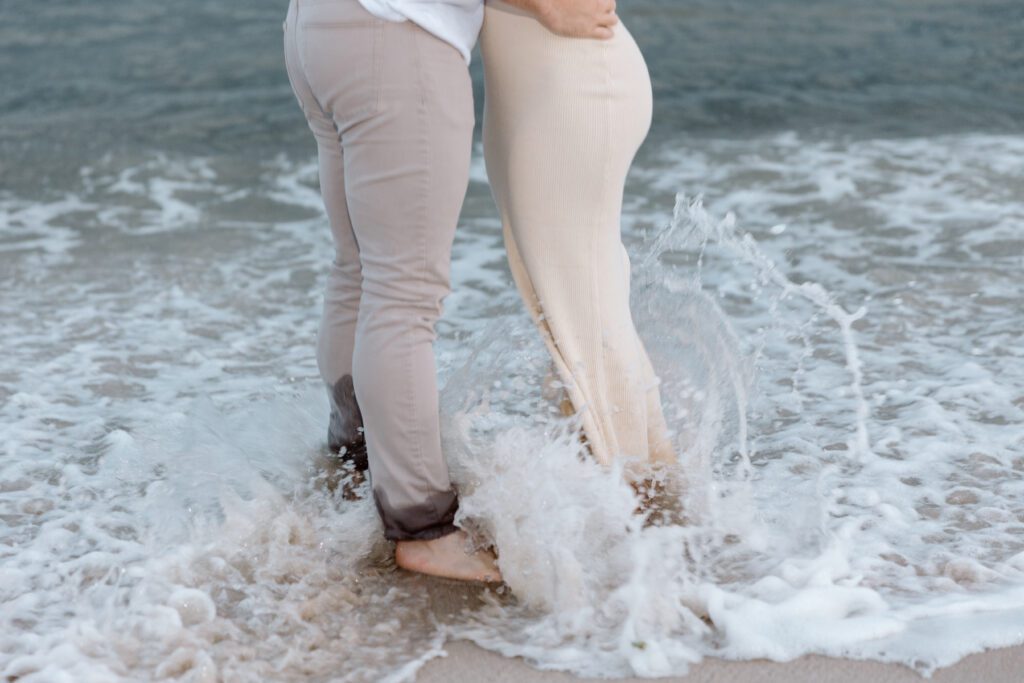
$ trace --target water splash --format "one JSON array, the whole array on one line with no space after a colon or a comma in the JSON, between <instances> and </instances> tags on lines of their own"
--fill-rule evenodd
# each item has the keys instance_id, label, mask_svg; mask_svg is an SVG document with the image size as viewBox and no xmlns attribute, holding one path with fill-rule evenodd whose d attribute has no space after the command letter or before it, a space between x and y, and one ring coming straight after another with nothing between
<instances>
[{"instance_id":1,"label":"water splash","mask_svg":"<svg viewBox=\"0 0 1024 683\"><path fill-rule=\"evenodd\" d=\"M0 518L0 676L134 681L157 673L175 679L296 680L407 677L451 637L464 637L546 667L609 675L679 673L702 656L789 658L812 652L902 662L926 673L983 647L1014 644L1024 612L1024 367L1021 347L1021 139L963 135L923 140L823 142L790 135L743 141L693 141L637 168L625 235L634 256L634 311L661 377L668 415L687 460L685 485L670 490L671 515L644 520L632 514L632 490L586 462L543 392L547 356L503 271L503 252L485 186L473 184L455 251L455 287L438 345L454 474L466 493L463 518L484 538L499 538L515 590L498 594L443 587L394 571L371 504L331 494L319 458L326 409L310 348L328 239L317 205L315 164L282 160L253 169L221 160L152 159L133 170L120 158L101 159L77 187L61 187L34 199L0 195L0 259L13 281L0 302L7 359L0 369ZM644 221L662 225L679 187L707 187L709 207L730 207L736 219L691 216L689 201L676 202L676 218L649 243L637 243Z\"/></svg>"}]
</instances>

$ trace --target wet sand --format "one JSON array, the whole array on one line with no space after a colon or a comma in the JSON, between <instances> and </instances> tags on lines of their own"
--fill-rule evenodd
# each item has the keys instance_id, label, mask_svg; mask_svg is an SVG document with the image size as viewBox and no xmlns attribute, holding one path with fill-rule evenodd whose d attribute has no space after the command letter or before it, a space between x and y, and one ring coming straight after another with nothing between
<instances>
[{"instance_id":1,"label":"wet sand","mask_svg":"<svg viewBox=\"0 0 1024 683\"><path fill-rule=\"evenodd\" d=\"M903 665L808 656L786 663L780 663L763 660L743 661L728 661L708 659L692 667L688 676L656 679L617 679L622 683L652 680L686 683L739 683L744 682L769 683L918 683L928 680L938 683L1018 683L1024 675L1024 646L994 650L969 656L952 666L937 670L929 680ZM583 679L561 672L537 671L520 658L509 659L482 649L468 642L451 642L446 645L447 656L430 661L420 671L415 680L419 683L485 682L490 683L578 683L610 679Z\"/></svg>"},{"instance_id":2,"label":"wet sand","mask_svg":"<svg viewBox=\"0 0 1024 683\"><path fill-rule=\"evenodd\" d=\"M505 657L463 640L451 640L443 646L446 655L430 660L420 668L414 680L418 683L581 683L604 681L627 683L655 680L671 683L922 683L927 680L936 683L1021 683L1024 679L1024 645L991 650L967 656L951 666L939 669L928 679L905 665L811 655L788 662L776 662L764 659L736 661L709 658L691 667L687 675L661 678L625 678L613 679L581 678L565 672L539 670L518 657ZM427 593L433 619L440 623L451 621L462 610L473 610L479 606L481 589L475 585L421 578L418 589Z\"/></svg>"}]
</instances>

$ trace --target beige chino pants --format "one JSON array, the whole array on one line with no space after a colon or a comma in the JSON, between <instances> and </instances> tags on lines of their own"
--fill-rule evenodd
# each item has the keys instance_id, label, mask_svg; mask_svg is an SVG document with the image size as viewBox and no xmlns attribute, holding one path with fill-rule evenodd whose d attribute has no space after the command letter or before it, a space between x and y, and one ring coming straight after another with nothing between
<instances>
[{"instance_id":1,"label":"beige chino pants","mask_svg":"<svg viewBox=\"0 0 1024 683\"><path fill-rule=\"evenodd\" d=\"M459 212L467 189L474 119L471 80L460 52L411 22L391 23L371 15L355 0L291 0L284 26L285 61L291 85L317 142L321 190L336 248L327 283L318 346L318 362L340 428L354 438L364 428L374 498L390 539L433 539L451 532L458 503L440 447L438 392L433 344L444 297L449 293L450 254Z\"/></svg>"}]
</instances>

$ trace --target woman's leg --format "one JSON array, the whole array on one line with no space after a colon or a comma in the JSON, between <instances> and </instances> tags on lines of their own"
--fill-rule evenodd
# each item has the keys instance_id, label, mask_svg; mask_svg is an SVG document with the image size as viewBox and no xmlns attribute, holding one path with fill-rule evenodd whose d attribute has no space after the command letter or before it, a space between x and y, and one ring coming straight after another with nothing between
<instances>
[{"instance_id":1,"label":"woman's leg","mask_svg":"<svg viewBox=\"0 0 1024 683\"><path fill-rule=\"evenodd\" d=\"M650 123L651 101L649 78L641 55L626 30L620 25L611 41L574 40L556 37L531 18L489 2L481 41L486 73L485 155L493 190L503 217L511 270L518 287L543 336L572 403L579 413L589 448L602 464L620 456L649 461L675 460L661 410L656 377L634 327L629 306L629 264L621 240L620 214L626 173Z\"/></svg>"}]
</instances>

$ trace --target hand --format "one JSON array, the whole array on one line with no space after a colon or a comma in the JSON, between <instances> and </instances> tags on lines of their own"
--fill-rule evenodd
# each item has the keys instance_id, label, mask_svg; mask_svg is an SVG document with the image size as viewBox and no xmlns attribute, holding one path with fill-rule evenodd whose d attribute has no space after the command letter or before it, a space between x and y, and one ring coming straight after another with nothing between
<instances>
[{"instance_id":1,"label":"hand","mask_svg":"<svg viewBox=\"0 0 1024 683\"><path fill-rule=\"evenodd\" d=\"M540 0L536 5L536 13L541 23L555 34L568 37L602 39L610 39L613 35L612 27L619 22L616 12L616 0Z\"/></svg>"}]
</instances>

